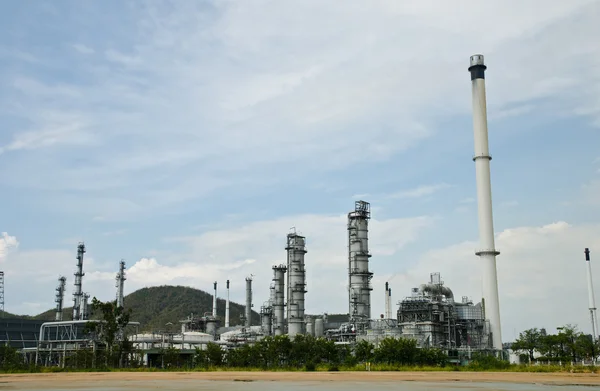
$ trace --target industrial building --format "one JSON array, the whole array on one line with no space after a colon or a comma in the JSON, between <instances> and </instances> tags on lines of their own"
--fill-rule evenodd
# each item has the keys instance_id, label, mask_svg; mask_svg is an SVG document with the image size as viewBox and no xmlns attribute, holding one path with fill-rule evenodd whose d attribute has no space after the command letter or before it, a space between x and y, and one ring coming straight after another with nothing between
<instances>
[{"instance_id":1,"label":"industrial building","mask_svg":"<svg viewBox=\"0 0 600 391\"><path fill-rule=\"evenodd\" d=\"M428 281L417 287L403 287L407 295L398 302L394 311L389 283L385 287L385 311L380 319L372 319L372 281L374 273L370 268L369 227L371 204L359 199L347 216L347 253L348 309L344 320L329 318L327 314L306 314L306 300L312 296L307 284L305 260L310 265L306 237L293 230L287 234L282 250L286 251L287 263L272 266L273 277L270 286L257 289L269 289L269 299L260 306L260 324L252 324L253 276L245 278L245 309L241 326L231 327L229 309L230 280L226 281L226 303L223 326L221 315L217 313L217 281L213 285L212 311L201 314L191 314L187 319L173 319L181 325L181 332L168 332L159 330L143 333L137 331L138 322L130 321L131 340L144 356L144 362L150 365L162 349L169 347L178 349L184 354L190 354L197 348L203 349L210 342L229 348L259 340L267 336L295 335L304 334L326 338L341 344L352 344L363 339L376 344L386 337L415 339L420 347L436 347L449 351L502 350L496 264L496 256L500 253L495 249L491 200L490 159L487 132L487 118L485 98L485 65L481 54L470 57L469 69L472 85L475 156L479 217L480 248L476 253L483 265L483 301L475 303L467 297L456 300L453 290L444 284L439 273L431 273ZM13 329L7 330L7 339L12 345L19 344L31 353L33 348L37 363L48 365L64 365L65 358L79 349L96 347L83 330L89 319L88 300L90 295L83 290L85 244L79 243L77 249L72 320L63 319L63 305L67 278L61 276L56 290L56 320L39 325L39 333L18 339ZM125 262L121 260L116 278L116 306L124 307ZM590 310L596 338L597 327L595 302L590 292ZM589 266L589 252L586 248L586 258Z\"/></svg>"}]
</instances>

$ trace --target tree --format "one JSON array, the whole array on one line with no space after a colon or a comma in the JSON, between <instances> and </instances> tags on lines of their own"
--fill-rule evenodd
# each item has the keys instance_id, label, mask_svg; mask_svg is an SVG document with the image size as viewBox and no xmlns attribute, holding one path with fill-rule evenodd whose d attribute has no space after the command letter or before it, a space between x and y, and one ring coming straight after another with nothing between
<instances>
[{"instance_id":1,"label":"tree","mask_svg":"<svg viewBox=\"0 0 600 391\"><path fill-rule=\"evenodd\" d=\"M92 311L101 313L101 321L89 321L86 326L86 331L91 332L98 341L105 344L107 352L106 359L106 363L108 366L108 358L113 356L114 347L118 348L119 355L118 359L121 364L122 353L130 347L124 330L130 321L131 310L126 310L122 307L117 307L116 301L108 302L101 302L95 296L91 302Z\"/></svg>"},{"instance_id":2,"label":"tree","mask_svg":"<svg viewBox=\"0 0 600 391\"><path fill-rule=\"evenodd\" d=\"M532 328L524 331L519 334L519 338L512 344L512 349L519 351L526 351L528 354L529 362L534 362L534 351L539 349L541 345L541 340L542 336L540 331L536 328Z\"/></svg>"}]
</instances>

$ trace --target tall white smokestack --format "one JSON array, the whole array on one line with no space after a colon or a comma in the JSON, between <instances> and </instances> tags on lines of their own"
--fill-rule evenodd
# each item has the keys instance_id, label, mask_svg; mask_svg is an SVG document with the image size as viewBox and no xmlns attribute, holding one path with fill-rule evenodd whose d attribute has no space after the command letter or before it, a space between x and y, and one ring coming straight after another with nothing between
<instances>
[{"instance_id":1,"label":"tall white smokestack","mask_svg":"<svg viewBox=\"0 0 600 391\"><path fill-rule=\"evenodd\" d=\"M384 307L385 307L384 311L384 315L385 319L389 319L390 318L389 309L389 292L388 294L389 288L389 284L387 281L385 284L385 296Z\"/></svg>"},{"instance_id":2,"label":"tall white smokestack","mask_svg":"<svg viewBox=\"0 0 600 391\"><path fill-rule=\"evenodd\" d=\"M592 326L592 336L594 341L597 341L598 335L598 326L596 310L594 290L593 289L593 285L591 265L590 258L590 251L586 247L584 251L586 260L587 270L588 294L589 308Z\"/></svg>"},{"instance_id":3,"label":"tall white smokestack","mask_svg":"<svg viewBox=\"0 0 600 391\"><path fill-rule=\"evenodd\" d=\"M473 158L476 169L480 246L480 248L476 253L480 258L483 265L483 295L485 316L489 320L492 334L493 349L502 350L502 343L498 288L496 262L496 256L500 254L495 248L493 221L490 170L490 163L491 157L489 153L485 83L485 73L484 56L478 54L470 57L470 65L468 69L471 75L472 87L473 120L474 132L474 146L475 154Z\"/></svg>"},{"instance_id":4,"label":"tall white smokestack","mask_svg":"<svg viewBox=\"0 0 600 391\"><path fill-rule=\"evenodd\" d=\"M245 327L250 327L252 323L251 315L252 315L252 275L246 278L246 295L245 318Z\"/></svg>"},{"instance_id":5,"label":"tall white smokestack","mask_svg":"<svg viewBox=\"0 0 600 391\"><path fill-rule=\"evenodd\" d=\"M225 327L230 327L229 314L229 296L230 286L230 282L228 279L226 283L227 295L226 300L225 319Z\"/></svg>"},{"instance_id":6,"label":"tall white smokestack","mask_svg":"<svg viewBox=\"0 0 600 391\"><path fill-rule=\"evenodd\" d=\"M389 288L388 291L388 310L389 318L387 319L392 319L392 301L391 292L391 288Z\"/></svg>"},{"instance_id":7,"label":"tall white smokestack","mask_svg":"<svg viewBox=\"0 0 600 391\"><path fill-rule=\"evenodd\" d=\"M212 317L216 317L217 311L217 283L215 280L214 285L214 289L213 302L212 313Z\"/></svg>"}]
</instances>

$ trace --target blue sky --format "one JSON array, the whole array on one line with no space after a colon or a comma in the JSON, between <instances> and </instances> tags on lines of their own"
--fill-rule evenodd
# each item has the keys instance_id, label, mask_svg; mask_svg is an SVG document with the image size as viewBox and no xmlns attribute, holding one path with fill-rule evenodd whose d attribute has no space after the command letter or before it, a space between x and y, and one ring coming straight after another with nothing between
<instances>
[{"instance_id":1,"label":"blue sky","mask_svg":"<svg viewBox=\"0 0 600 391\"><path fill-rule=\"evenodd\" d=\"M470 54L485 54L495 225L499 250L498 267L504 340L513 338L513 330L573 323L588 331L583 247L600 248L600 151L600 48L597 42L599 1L550 1L449 3L441 1L351 1L346 3L307 1L143 1L4 3L0 6L0 198L3 206L0 216L0 266L6 273L6 311L33 314L51 307L57 277L65 274L71 286L77 241L84 239L88 248L83 289L105 300L114 296L113 280L121 257L128 265L127 291L159 284L184 284L210 291L212 281L232 280L232 297L243 302L243 278L255 274L255 305L267 300L272 265L285 260L285 236L292 225L307 236L308 312L342 312L346 310L346 215L360 197L372 203L371 241L375 315L383 311L383 284L390 276L395 302L438 270L457 296L480 297L480 273L474 251L478 240L469 72L467 68Z\"/></svg>"}]
</instances>

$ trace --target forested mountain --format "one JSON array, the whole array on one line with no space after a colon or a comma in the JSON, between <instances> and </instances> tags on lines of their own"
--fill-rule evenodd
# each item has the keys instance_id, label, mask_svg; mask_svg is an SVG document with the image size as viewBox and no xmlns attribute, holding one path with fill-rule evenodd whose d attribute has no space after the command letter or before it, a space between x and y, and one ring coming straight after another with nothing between
<instances>
[{"instance_id":1,"label":"forested mountain","mask_svg":"<svg viewBox=\"0 0 600 391\"><path fill-rule=\"evenodd\" d=\"M178 321L186 318L193 313L195 315L201 315L212 312L212 295L201 290L182 286L160 286L140 289L126 296L124 300L125 308L132 310L131 320L141 322L141 331L158 330L164 330L168 327L170 331L178 331L180 325ZM245 306L230 301L230 326L240 325L240 316L245 312ZM217 314L221 321L221 325L224 326L225 306L225 300L218 298L217 303ZM55 313L52 309L33 317L34 319L47 320L55 320ZM252 325L259 325L260 317L257 312L252 311ZM71 320L72 307L64 309L63 319ZM167 327L168 322L173 323ZM92 313L92 318L97 317Z\"/></svg>"}]
</instances>

